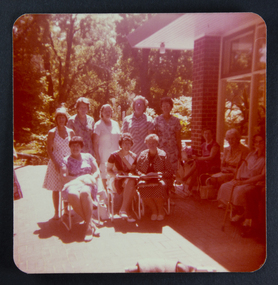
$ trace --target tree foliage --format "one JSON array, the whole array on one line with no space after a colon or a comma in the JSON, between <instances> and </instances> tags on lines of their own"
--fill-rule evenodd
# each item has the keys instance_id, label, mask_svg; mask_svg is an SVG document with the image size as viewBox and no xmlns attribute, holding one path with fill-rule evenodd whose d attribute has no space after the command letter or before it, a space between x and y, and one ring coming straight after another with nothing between
<instances>
[{"instance_id":1,"label":"tree foliage","mask_svg":"<svg viewBox=\"0 0 278 285\"><path fill-rule=\"evenodd\" d=\"M176 99L183 95L191 96L192 58L192 51L167 51L162 57L157 50L137 49L132 48L125 37L150 18L153 14L87 14L41 14L35 15L27 14L20 17L15 23L13 29L14 63L14 138L16 142L25 143L36 140L43 150L45 147L45 141L48 130L54 125L53 117L56 108L64 102L72 116L75 112L74 106L77 98L81 96L87 97L93 103L89 114L98 120L100 106L109 102L114 108L114 118L121 123L122 117L122 112L131 113L131 103L136 93L144 95L149 99L151 112L154 116L160 113L160 98L166 95Z\"/></svg>"}]
</instances>

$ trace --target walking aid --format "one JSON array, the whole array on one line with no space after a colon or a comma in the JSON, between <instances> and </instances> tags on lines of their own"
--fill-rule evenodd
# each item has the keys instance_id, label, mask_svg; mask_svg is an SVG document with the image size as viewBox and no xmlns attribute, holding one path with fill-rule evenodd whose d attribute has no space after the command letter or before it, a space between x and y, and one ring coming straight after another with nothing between
<instances>
[{"instance_id":1,"label":"walking aid","mask_svg":"<svg viewBox=\"0 0 278 285\"><path fill-rule=\"evenodd\" d=\"M228 203L227 202L227 206L225 212L223 223L221 229L223 232L224 230L224 228L225 224L228 211L230 211L230 215L232 212L232 207L231 202L234 190L235 186L236 187L236 183L235 185L234 184L231 190L231 192Z\"/></svg>"},{"instance_id":2,"label":"walking aid","mask_svg":"<svg viewBox=\"0 0 278 285\"><path fill-rule=\"evenodd\" d=\"M230 216L232 213L232 205L231 203L233 195L234 189L236 186L236 184L232 186L230 197L228 202L227 205L224 217L223 223L221 229L223 232L224 230L224 228L225 224L228 211L230 210ZM241 158L240 162L238 164L236 169L235 178L237 177L237 175L239 168L243 162L247 163L247 161L246 160ZM238 179L234 179L236 180Z\"/></svg>"}]
</instances>

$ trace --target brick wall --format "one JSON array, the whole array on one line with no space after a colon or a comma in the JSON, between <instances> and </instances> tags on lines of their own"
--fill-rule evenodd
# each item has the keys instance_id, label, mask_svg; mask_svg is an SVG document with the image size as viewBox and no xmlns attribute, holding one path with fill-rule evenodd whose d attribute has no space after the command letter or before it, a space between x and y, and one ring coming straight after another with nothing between
<instances>
[{"instance_id":1,"label":"brick wall","mask_svg":"<svg viewBox=\"0 0 278 285\"><path fill-rule=\"evenodd\" d=\"M203 141L202 134L201 135L203 127L210 127L216 134L217 107L218 85L219 60L220 52L220 37L209 36L205 36L199 39L194 42L193 65L193 79L192 102L192 128L191 132L192 148L200 154L200 146Z\"/></svg>"}]
</instances>

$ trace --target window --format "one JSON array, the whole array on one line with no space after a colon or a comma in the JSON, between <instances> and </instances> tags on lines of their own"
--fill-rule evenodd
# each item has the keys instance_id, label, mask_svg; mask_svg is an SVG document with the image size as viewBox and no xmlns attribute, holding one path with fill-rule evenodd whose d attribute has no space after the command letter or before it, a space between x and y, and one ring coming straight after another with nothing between
<instances>
[{"instance_id":1,"label":"window","mask_svg":"<svg viewBox=\"0 0 278 285\"><path fill-rule=\"evenodd\" d=\"M223 56L222 77L238 75L251 72L252 68L253 43L254 41L254 29L249 29L244 31L239 34L237 34L224 38L223 43Z\"/></svg>"}]
</instances>

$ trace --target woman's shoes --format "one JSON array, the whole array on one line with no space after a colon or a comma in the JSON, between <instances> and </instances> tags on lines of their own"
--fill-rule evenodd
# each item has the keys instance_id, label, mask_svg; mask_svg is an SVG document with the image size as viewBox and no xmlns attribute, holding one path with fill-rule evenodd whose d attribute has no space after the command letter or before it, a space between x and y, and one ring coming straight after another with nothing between
<instances>
[{"instance_id":1,"label":"woman's shoes","mask_svg":"<svg viewBox=\"0 0 278 285\"><path fill-rule=\"evenodd\" d=\"M252 219L245 219L243 223L243 229L241 233L241 236L245 238L250 237L254 234L254 231L252 225Z\"/></svg>"},{"instance_id":2,"label":"woman's shoes","mask_svg":"<svg viewBox=\"0 0 278 285\"><path fill-rule=\"evenodd\" d=\"M222 203L221 202L218 206L219 209L225 209L227 207Z\"/></svg>"},{"instance_id":3,"label":"woman's shoes","mask_svg":"<svg viewBox=\"0 0 278 285\"><path fill-rule=\"evenodd\" d=\"M152 222L153 221L157 220L158 217L157 214L152 214L151 217Z\"/></svg>"},{"instance_id":4,"label":"woman's shoes","mask_svg":"<svg viewBox=\"0 0 278 285\"><path fill-rule=\"evenodd\" d=\"M88 225L88 227L86 231L85 238L84 236L84 241L87 242L91 241L93 238L93 232L92 225Z\"/></svg>"},{"instance_id":5,"label":"woman's shoes","mask_svg":"<svg viewBox=\"0 0 278 285\"><path fill-rule=\"evenodd\" d=\"M243 215L239 215L237 214L231 218L231 221L232 223L236 223L243 219Z\"/></svg>"},{"instance_id":6,"label":"woman's shoes","mask_svg":"<svg viewBox=\"0 0 278 285\"><path fill-rule=\"evenodd\" d=\"M126 212L124 211L119 211L119 216L124 220L128 219L128 216Z\"/></svg>"},{"instance_id":7,"label":"woman's shoes","mask_svg":"<svg viewBox=\"0 0 278 285\"><path fill-rule=\"evenodd\" d=\"M57 220L59 220L59 214L55 214L52 219Z\"/></svg>"},{"instance_id":8,"label":"woman's shoes","mask_svg":"<svg viewBox=\"0 0 278 285\"><path fill-rule=\"evenodd\" d=\"M128 216L127 221L128 222L132 222L130 223L135 222L136 222L136 219L131 216Z\"/></svg>"},{"instance_id":9,"label":"woman's shoes","mask_svg":"<svg viewBox=\"0 0 278 285\"><path fill-rule=\"evenodd\" d=\"M100 237L100 233L98 229L95 227L93 227L92 230L92 235L95 237Z\"/></svg>"},{"instance_id":10,"label":"woman's shoes","mask_svg":"<svg viewBox=\"0 0 278 285\"><path fill-rule=\"evenodd\" d=\"M161 214L157 216L157 220L160 221L164 220L165 215Z\"/></svg>"}]
</instances>

